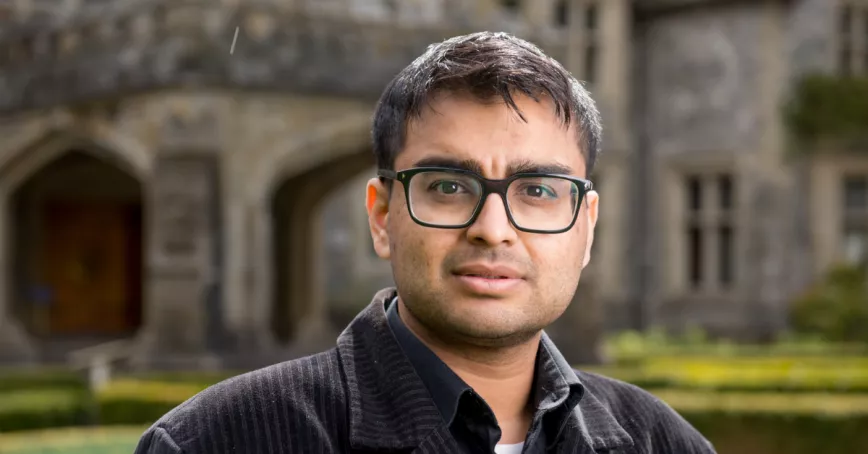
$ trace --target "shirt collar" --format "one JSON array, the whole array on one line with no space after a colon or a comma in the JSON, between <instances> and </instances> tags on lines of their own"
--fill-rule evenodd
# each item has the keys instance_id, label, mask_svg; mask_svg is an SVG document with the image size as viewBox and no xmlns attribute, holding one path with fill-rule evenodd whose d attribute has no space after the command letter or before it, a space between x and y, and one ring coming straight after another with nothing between
<instances>
[{"instance_id":1,"label":"shirt collar","mask_svg":"<svg viewBox=\"0 0 868 454\"><path fill-rule=\"evenodd\" d=\"M445 421L450 424L453 422L461 395L472 389L459 377L405 325L398 313L397 296L389 302L385 313L388 323L402 349L431 395ZM584 393L584 388L575 372L558 350L547 334L543 333L536 359L533 396L538 411L549 411L566 403L572 408L578 403Z\"/></svg>"},{"instance_id":2,"label":"shirt collar","mask_svg":"<svg viewBox=\"0 0 868 454\"><path fill-rule=\"evenodd\" d=\"M415 449L425 447L441 449L447 433L438 408L430 398L420 399L419 391L426 389L414 366L403 352L389 326L385 308L397 295L395 288L386 288L377 293L369 306L359 313L338 338L337 350L345 380L349 411L349 432L350 444L354 449L385 450ZM562 425L559 430L578 430L593 449L600 450L632 445L632 440L611 413L608 405L586 390L575 373L544 333L538 357L537 376L546 378L537 382L540 408L570 408L573 400L579 401L571 411L575 418L571 423ZM561 398L571 400L562 407L557 407ZM582 448L576 444L574 451L579 453Z\"/></svg>"}]
</instances>

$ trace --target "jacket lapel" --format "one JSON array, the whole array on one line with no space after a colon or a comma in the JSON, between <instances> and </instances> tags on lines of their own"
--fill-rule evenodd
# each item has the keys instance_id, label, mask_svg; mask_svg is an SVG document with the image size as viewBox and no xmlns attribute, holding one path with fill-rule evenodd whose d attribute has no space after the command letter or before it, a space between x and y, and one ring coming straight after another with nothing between
<instances>
[{"instance_id":1,"label":"jacket lapel","mask_svg":"<svg viewBox=\"0 0 868 454\"><path fill-rule=\"evenodd\" d=\"M442 418L429 393L409 361L404 355L387 324L385 312L385 302L391 300L396 294L394 287L378 292L370 305L356 317L338 338L337 348L348 389L350 446L354 449L381 450L410 450L417 447L439 427L443 425Z\"/></svg>"}]
</instances>

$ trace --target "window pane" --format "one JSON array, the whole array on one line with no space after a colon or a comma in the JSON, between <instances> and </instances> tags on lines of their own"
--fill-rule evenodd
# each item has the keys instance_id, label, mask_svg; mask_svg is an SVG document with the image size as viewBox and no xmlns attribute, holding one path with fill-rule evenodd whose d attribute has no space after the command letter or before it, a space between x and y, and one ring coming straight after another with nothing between
<instances>
[{"instance_id":1,"label":"window pane","mask_svg":"<svg viewBox=\"0 0 868 454\"><path fill-rule=\"evenodd\" d=\"M586 12L586 28L589 30L596 30L597 26L598 18L598 10L597 5L593 3L588 6Z\"/></svg>"},{"instance_id":2,"label":"window pane","mask_svg":"<svg viewBox=\"0 0 868 454\"><path fill-rule=\"evenodd\" d=\"M849 39L852 28L852 7L848 5L844 5L841 9L840 17L839 28L840 35L842 39Z\"/></svg>"},{"instance_id":3,"label":"window pane","mask_svg":"<svg viewBox=\"0 0 868 454\"><path fill-rule=\"evenodd\" d=\"M863 38L863 50L864 52L863 73L868 74L868 9L866 9L863 14L862 23L863 30L865 34Z\"/></svg>"},{"instance_id":4,"label":"window pane","mask_svg":"<svg viewBox=\"0 0 868 454\"><path fill-rule=\"evenodd\" d=\"M566 27L569 23L569 0L561 0L557 2L555 10L555 25L559 27Z\"/></svg>"},{"instance_id":5,"label":"window pane","mask_svg":"<svg viewBox=\"0 0 868 454\"><path fill-rule=\"evenodd\" d=\"M703 271L702 266L703 262L702 245L703 241L702 236L702 231L698 226L693 226L688 229L688 239L687 243L688 249L688 266L689 280L691 287L696 288L700 286L703 276Z\"/></svg>"},{"instance_id":6,"label":"window pane","mask_svg":"<svg viewBox=\"0 0 868 454\"><path fill-rule=\"evenodd\" d=\"M502 6L506 9L513 12L517 12L519 10L520 6L520 0L500 0Z\"/></svg>"},{"instance_id":7,"label":"window pane","mask_svg":"<svg viewBox=\"0 0 868 454\"><path fill-rule=\"evenodd\" d=\"M697 212L702 210L702 189L701 180L697 177L688 177L686 190L688 210L690 211Z\"/></svg>"},{"instance_id":8,"label":"window pane","mask_svg":"<svg viewBox=\"0 0 868 454\"><path fill-rule=\"evenodd\" d=\"M846 211L860 211L868 209L868 176L850 176L844 178L844 206Z\"/></svg>"},{"instance_id":9,"label":"window pane","mask_svg":"<svg viewBox=\"0 0 868 454\"><path fill-rule=\"evenodd\" d=\"M597 48L594 44L590 43L586 46L585 63L585 81L590 84L593 84L596 78L597 64Z\"/></svg>"},{"instance_id":10,"label":"window pane","mask_svg":"<svg viewBox=\"0 0 868 454\"><path fill-rule=\"evenodd\" d=\"M718 180L720 208L723 210L730 210L733 206L733 178L729 175L721 175Z\"/></svg>"},{"instance_id":11,"label":"window pane","mask_svg":"<svg viewBox=\"0 0 868 454\"><path fill-rule=\"evenodd\" d=\"M844 239L844 251L845 259L852 264L864 264L868 263L868 227L861 229L849 229L845 232Z\"/></svg>"},{"instance_id":12,"label":"window pane","mask_svg":"<svg viewBox=\"0 0 868 454\"><path fill-rule=\"evenodd\" d=\"M841 76L849 76L853 74L853 70L852 59L853 54L849 43L843 42L842 41L839 59L839 68Z\"/></svg>"},{"instance_id":13,"label":"window pane","mask_svg":"<svg viewBox=\"0 0 868 454\"><path fill-rule=\"evenodd\" d=\"M734 272L734 258L735 254L733 236L733 229L729 226L721 226L719 232L719 278L722 285L727 286L733 282Z\"/></svg>"}]
</instances>

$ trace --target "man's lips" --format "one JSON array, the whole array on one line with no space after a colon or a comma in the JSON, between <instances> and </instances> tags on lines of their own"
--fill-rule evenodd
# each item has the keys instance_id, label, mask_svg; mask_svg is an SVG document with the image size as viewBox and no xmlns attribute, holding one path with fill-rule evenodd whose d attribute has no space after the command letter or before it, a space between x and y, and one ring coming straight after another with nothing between
<instances>
[{"instance_id":1,"label":"man's lips","mask_svg":"<svg viewBox=\"0 0 868 454\"><path fill-rule=\"evenodd\" d=\"M525 274L514 268L506 265L479 263L460 266L452 272L461 288L473 295L504 298L514 294L525 281Z\"/></svg>"},{"instance_id":2,"label":"man's lips","mask_svg":"<svg viewBox=\"0 0 868 454\"><path fill-rule=\"evenodd\" d=\"M508 266L502 265L474 264L469 264L457 268L452 273L458 276L494 280L504 280L523 279L523 274L514 268Z\"/></svg>"}]
</instances>

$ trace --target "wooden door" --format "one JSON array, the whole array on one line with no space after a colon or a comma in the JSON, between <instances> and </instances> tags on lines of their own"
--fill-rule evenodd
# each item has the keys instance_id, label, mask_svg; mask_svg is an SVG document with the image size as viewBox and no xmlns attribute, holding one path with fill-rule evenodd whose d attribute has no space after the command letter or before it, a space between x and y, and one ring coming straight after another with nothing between
<instances>
[{"instance_id":1,"label":"wooden door","mask_svg":"<svg viewBox=\"0 0 868 454\"><path fill-rule=\"evenodd\" d=\"M129 255L130 239L130 229L128 211L123 205L108 203L51 203L46 206L43 226L42 259L43 278L51 293L51 303L49 307L49 327L52 335L118 335L130 331L129 301L131 278Z\"/></svg>"}]
</instances>

